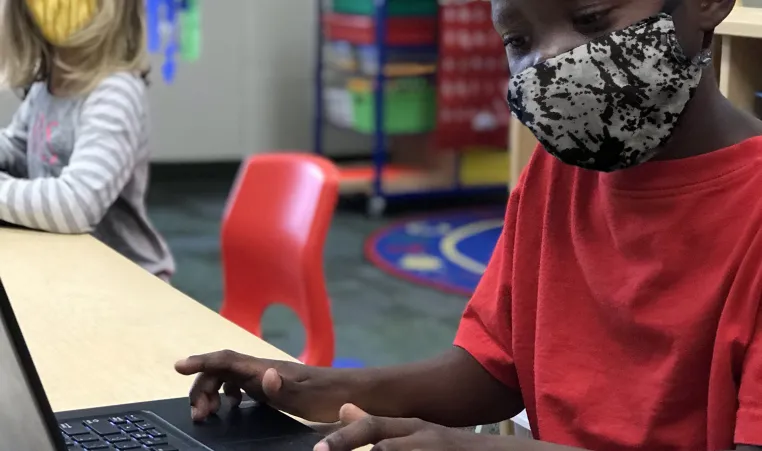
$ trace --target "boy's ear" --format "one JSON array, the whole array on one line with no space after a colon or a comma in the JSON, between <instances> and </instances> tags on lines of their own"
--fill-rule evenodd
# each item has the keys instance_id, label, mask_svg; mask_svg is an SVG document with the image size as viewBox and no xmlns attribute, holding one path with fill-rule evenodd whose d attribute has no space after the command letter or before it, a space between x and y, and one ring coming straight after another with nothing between
<instances>
[{"instance_id":1,"label":"boy's ear","mask_svg":"<svg viewBox=\"0 0 762 451\"><path fill-rule=\"evenodd\" d=\"M735 0L693 0L698 3L699 11L698 17L699 21L698 25L704 32L711 32L726 18L733 8L736 2Z\"/></svg>"}]
</instances>

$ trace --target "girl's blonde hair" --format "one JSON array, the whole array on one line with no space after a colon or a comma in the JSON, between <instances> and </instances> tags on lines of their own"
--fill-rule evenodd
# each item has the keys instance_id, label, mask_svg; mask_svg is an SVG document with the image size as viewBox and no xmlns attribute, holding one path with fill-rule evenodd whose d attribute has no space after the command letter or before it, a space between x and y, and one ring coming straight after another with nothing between
<instances>
[{"instance_id":1,"label":"girl's blonde hair","mask_svg":"<svg viewBox=\"0 0 762 451\"><path fill-rule=\"evenodd\" d=\"M144 0L98 0L98 10L91 22L60 46L54 47L47 42L39 30L24 0L0 0L4 5L0 27L0 72L9 86L14 89L26 90L36 81L48 80L52 67L58 67L62 76L62 86L56 88L67 94L83 94L91 91L105 78L115 72L126 71L141 74L145 79L149 69L146 47L145 18Z\"/></svg>"}]
</instances>

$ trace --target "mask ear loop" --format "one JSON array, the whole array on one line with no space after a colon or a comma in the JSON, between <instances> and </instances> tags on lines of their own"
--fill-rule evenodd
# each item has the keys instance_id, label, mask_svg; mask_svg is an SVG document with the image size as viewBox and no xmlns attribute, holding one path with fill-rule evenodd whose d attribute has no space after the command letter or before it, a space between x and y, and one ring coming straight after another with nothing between
<instances>
[{"instance_id":1,"label":"mask ear loop","mask_svg":"<svg viewBox=\"0 0 762 451\"><path fill-rule=\"evenodd\" d=\"M667 35L667 40L672 50L673 55L676 59L684 64L696 66L703 68L709 66L712 60L712 45L714 33L712 32L705 33L703 40L701 51L692 58L688 58L684 53L681 45L677 40L674 30ZM673 17L673 13L680 5L682 0L665 0L662 9L661 13L666 14Z\"/></svg>"},{"instance_id":2,"label":"mask ear loop","mask_svg":"<svg viewBox=\"0 0 762 451\"><path fill-rule=\"evenodd\" d=\"M699 53L694 59L693 63L702 67L707 67L711 63L713 56L712 50L714 37L714 30L709 32L705 33L702 45L702 49Z\"/></svg>"},{"instance_id":3,"label":"mask ear loop","mask_svg":"<svg viewBox=\"0 0 762 451\"><path fill-rule=\"evenodd\" d=\"M711 32L705 34L703 39L702 48L699 53L692 58L688 58L685 54L682 47L678 41L674 30L671 30L666 36L667 44L668 44L675 59L685 65L696 66L700 68L704 68L710 65L713 57L712 52L713 33Z\"/></svg>"}]
</instances>

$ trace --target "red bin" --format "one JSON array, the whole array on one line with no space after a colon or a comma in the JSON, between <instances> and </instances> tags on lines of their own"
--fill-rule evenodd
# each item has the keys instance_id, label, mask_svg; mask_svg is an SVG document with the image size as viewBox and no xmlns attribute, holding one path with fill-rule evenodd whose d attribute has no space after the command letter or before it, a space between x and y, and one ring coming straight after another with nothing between
<instances>
[{"instance_id":1,"label":"red bin","mask_svg":"<svg viewBox=\"0 0 762 451\"><path fill-rule=\"evenodd\" d=\"M386 44L392 46L415 46L436 45L438 40L438 21L436 17L387 17ZM328 13L323 16L323 25L326 37L330 40L346 41L359 45L376 45L375 22L373 17L357 15L351 15Z\"/></svg>"}]
</instances>

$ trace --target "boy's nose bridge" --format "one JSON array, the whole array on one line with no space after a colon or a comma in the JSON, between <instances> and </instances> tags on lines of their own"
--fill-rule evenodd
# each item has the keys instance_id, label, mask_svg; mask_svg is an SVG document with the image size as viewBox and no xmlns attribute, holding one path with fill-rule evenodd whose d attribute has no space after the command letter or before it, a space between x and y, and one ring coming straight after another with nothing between
<instances>
[{"instance_id":1,"label":"boy's nose bridge","mask_svg":"<svg viewBox=\"0 0 762 451\"><path fill-rule=\"evenodd\" d=\"M540 44L535 54L535 58L532 64L535 65L562 54L570 51L575 48L585 44L586 40L577 35L575 36L564 33L560 33L553 36L547 36Z\"/></svg>"}]
</instances>

